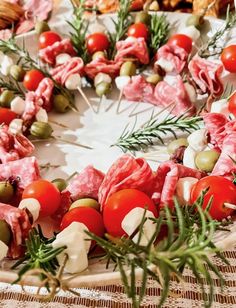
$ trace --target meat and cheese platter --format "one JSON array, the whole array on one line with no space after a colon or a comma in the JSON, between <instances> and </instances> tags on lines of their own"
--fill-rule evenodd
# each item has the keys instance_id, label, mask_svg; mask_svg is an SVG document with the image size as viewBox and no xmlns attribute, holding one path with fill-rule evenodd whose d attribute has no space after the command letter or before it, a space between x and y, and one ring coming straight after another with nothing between
<instances>
[{"instance_id":1,"label":"meat and cheese platter","mask_svg":"<svg viewBox=\"0 0 236 308\"><path fill-rule=\"evenodd\" d=\"M148 9L137 13L130 13L130 0L121 0L117 14L99 16L95 14L85 15L83 1L74 8L73 17L51 28L45 21L37 22L35 31L5 40L0 40L0 161L0 254L1 260L0 281L21 284L23 288L28 285L38 286L37 298L50 300L62 289L76 294L76 287L122 282L135 308L141 304L149 275L163 288L160 306L167 297L172 273L181 283L184 270L189 268L200 282L202 277L212 286L211 275L202 269L206 263L217 277L221 277L212 260L212 254L225 261L220 252L236 244L234 217L236 206L235 174L236 170L235 126L236 106L236 31L236 15L228 11L225 21L205 16L207 8L197 15L178 13L149 13ZM143 287L141 295L134 292L137 279L141 280Z\"/></svg>"}]
</instances>

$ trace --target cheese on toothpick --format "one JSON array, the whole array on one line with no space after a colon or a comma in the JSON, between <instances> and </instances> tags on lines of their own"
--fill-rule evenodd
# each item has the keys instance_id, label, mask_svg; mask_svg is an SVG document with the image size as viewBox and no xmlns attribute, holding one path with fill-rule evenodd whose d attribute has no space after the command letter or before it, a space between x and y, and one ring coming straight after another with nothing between
<instances>
[{"instance_id":1,"label":"cheese on toothpick","mask_svg":"<svg viewBox=\"0 0 236 308\"><path fill-rule=\"evenodd\" d=\"M97 74L94 79L94 86L96 87L99 83L103 82L108 83L110 84L112 81L111 77L107 74L101 72Z\"/></svg>"},{"instance_id":2,"label":"cheese on toothpick","mask_svg":"<svg viewBox=\"0 0 236 308\"><path fill-rule=\"evenodd\" d=\"M69 90L76 90L76 89L81 87L81 78L79 74L73 74L71 75L67 78L67 79L65 83L65 87Z\"/></svg>"},{"instance_id":3,"label":"cheese on toothpick","mask_svg":"<svg viewBox=\"0 0 236 308\"><path fill-rule=\"evenodd\" d=\"M19 205L19 208L22 209L27 208L32 215L33 216L33 220L34 222L38 219L41 206L38 200L34 198L24 198L26 199L22 199Z\"/></svg>"},{"instance_id":4,"label":"cheese on toothpick","mask_svg":"<svg viewBox=\"0 0 236 308\"><path fill-rule=\"evenodd\" d=\"M115 78L116 87L121 91L122 91L125 86L130 82L131 78L130 76L119 76Z\"/></svg>"},{"instance_id":5,"label":"cheese on toothpick","mask_svg":"<svg viewBox=\"0 0 236 308\"><path fill-rule=\"evenodd\" d=\"M9 75L11 66L14 64L12 59L9 56L5 55L4 56L0 64L1 68L0 66L0 72L3 74L1 75L7 76Z\"/></svg>"},{"instance_id":6,"label":"cheese on toothpick","mask_svg":"<svg viewBox=\"0 0 236 308\"><path fill-rule=\"evenodd\" d=\"M183 165L190 168L195 169L197 169L195 163L195 158L198 152L194 150L191 146L189 146L185 149L183 157Z\"/></svg>"},{"instance_id":7,"label":"cheese on toothpick","mask_svg":"<svg viewBox=\"0 0 236 308\"><path fill-rule=\"evenodd\" d=\"M187 139L189 144L195 151L199 151L199 152L203 150L207 146L208 142L207 137L207 130L205 129L199 129L190 134Z\"/></svg>"},{"instance_id":8,"label":"cheese on toothpick","mask_svg":"<svg viewBox=\"0 0 236 308\"><path fill-rule=\"evenodd\" d=\"M60 54L56 56L56 61L55 59L56 63L56 66L61 65L70 60L71 58L71 56L70 55L66 53L61 53L63 54Z\"/></svg>"},{"instance_id":9,"label":"cheese on toothpick","mask_svg":"<svg viewBox=\"0 0 236 308\"><path fill-rule=\"evenodd\" d=\"M16 114L21 115L24 113L25 107L25 101L20 97L18 96L16 97L11 101L10 106L11 110L16 113Z\"/></svg>"},{"instance_id":10,"label":"cheese on toothpick","mask_svg":"<svg viewBox=\"0 0 236 308\"><path fill-rule=\"evenodd\" d=\"M23 131L23 120L21 119L13 119L9 125L9 126L8 130L13 134L21 134Z\"/></svg>"},{"instance_id":11,"label":"cheese on toothpick","mask_svg":"<svg viewBox=\"0 0 236 308\"><path fill-rule=\"evenodd\" d=\"M35 116L37 122L38 121L47 123L48 121L48 115L45 109L41 108L40 108L38 112L37 112Z\"/></svg>"},{"instance_id":12,"label":"cheese on toothpick","mask_svg":"<svg viewBox=\"0 0 236 308\"><path fill-rule=\"evenodd\" d=\"M179 179L176 186L176 196L181 204L184 205L189 204L190 202L191 191L193 186L197 181L198 183L198 179L191 177L185 177Z\"/></svg>"}]
</instances>

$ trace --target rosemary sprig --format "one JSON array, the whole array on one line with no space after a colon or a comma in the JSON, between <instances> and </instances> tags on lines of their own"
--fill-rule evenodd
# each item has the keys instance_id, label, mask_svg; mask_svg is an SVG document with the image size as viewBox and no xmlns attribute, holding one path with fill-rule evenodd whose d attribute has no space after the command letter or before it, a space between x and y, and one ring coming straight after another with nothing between
<instances>
[{"instance_id":1,"label":"rosemary sprig","mask_svg":"<svg viewBox=\"0 0 236 308\"><path fill-rule=\"evenodd\" d=\"M25 94L23 90L17 81L14 81L9 78L7 79L9 80L4 80L1 76L0 79L0 88L5 90L9 90L13 92L14 92L14 94L19 96L23 98L24 98Z\"/></svg>"},{"instance_id":2,"label":"rosemary sprig","mask_svg":"<svg viewBox=\"0 0 236 308\"><path fill-rule=\"evenodd\" d=\"M152 219L156 227L156 232L146 246L141 246L138 241L136 244L132 239L123 237L119 241L111 242L96 236L88 232L89 236L94 240L104 249L107 254L108 262L113 261L120 272L123 285L128 296L132 299L133 307L136 308L140 307L145 294L148 277L152 277L155 281L159 283L162 289L160 301L156 307L161 307L165 301L170 291L170 285L171 279L174 275L180 283L181 281L184 285L184 270L187 268L191 270L193 275L201 286L205 307L210 307L213 301L214 294L213 275L219 279L222 288L224 284L224 279L210 257L211 254L216 254L223 262L228 263L211 241L216 228L217 223L211 219L207 211L203 211L202 204L204 198L203 194L192 207L181 208L175 199L175 214L171 214L170 209L166 206L157 219ZM164 225L168 228L167 237L162 240L155 246L153 243ZM141 290L138 296L136 292L136 284L137 280L136 273L137 268L142 268ZM141 234L145 220L142 220L140 227Z\"/></svg>"},{"instance_id":3,"label":"rosemary sprig","mask_svg":"<svg viewBox=\"0 0 236 308\"><path fill-rule=\"evenodd\" d=\"M89 24L89 21L84 18L85 6L84 8L85 0L81 0L76 8L74 5L74 19L72 22L68 21L67 22L71 27L73 30L73 32L70 32L71 40L74 47L78 54L83 60L86 64L88 62L89 58L88 52L87 51L86 44L85 40Z\"/></svg>"},{"instance_id":4,"label":"rosemary sprig","mask_svg":"<svg viewBox=\"0 0 236 308\"><path fill-rule=\"evenodd\" d=\"M161 46L166 43L170 30L170 25L166 17L167 16L163 14L161 15L153 14L152 16L151 14L150 33L150 49L153 55L154 55Z\"/></svg>"},{"instance_id":5,"label":"rosemary sprig","mask_svg":"<svg viewBox=\"0 0 236 308\"><path fill-rule=\"evenodd\" d=\"M228 40L222 41L222 37L227 37L232 29L236 26L236 13L230 13L230 7L228 7L227 12L226 18L224 26L217 30L215 33L199 51L199 56L205 58L207 58L211 56L217 56L221 54L227 41Z\"/></svg>"},{"instance_id":6,"label":"rosemary sprig","mask_svg":"<svg viewBox=\"0 0 236 308\"><path fill-rule=\"evenodd\" d=\"M164 136L170 133L177 139L176 130L180 130L180 131L189 133L193 130L199 129L199 124L202 120L201 116L192 117L188 117L184 114L178 117L174 116L170 116L160 122L157 120L151 118L149 122L142 127L134 131L125 130L121 136L118 140L114 145L120 147L123 152L130 151L137 151L145 148L149 145L154 145L158 141L164 144L163 136Z\"/></svg>"},{"instance_id":7,"label":"rosemary sprig","mask_svg":"<svg viewBox=\"0 0 236 308\"><path fill-rule=\"evenodd\" d=\"M64 247L56 248L56 249L52 247L51 243L53 242L54 238L48 239L44 237L40 226L37 228L33 228L30 233L28 238L26 241L26 252L24 257L18 261L13 265L12 269L16 269L18 266L23 265L20 269L18 273L18 278L16 282L20 281L21 277L28 271L32 269L41 269L54 275L55 275L59 265L57 261L56 256L62 252L66 248Z\"/></svg>"},{"instance_id":8,"label":"rosemary sprig","mask_svg":"<svg viewBox=\"0 0 236 308\"><path fill-rule=\"evenodd\" d=\"M130 7L132 3L133 0L120 0L119 3L119 8L117 14L117 22L113 19L111 19L113 23L115 28L115 32L108 32L109 37L110 41L110 46L108 52L108 58L113 59L115 55L116 49L116 42L117 42L123 38L128 29L132 22L132 20L130 12Z\"/></svg>"}]
</instances>

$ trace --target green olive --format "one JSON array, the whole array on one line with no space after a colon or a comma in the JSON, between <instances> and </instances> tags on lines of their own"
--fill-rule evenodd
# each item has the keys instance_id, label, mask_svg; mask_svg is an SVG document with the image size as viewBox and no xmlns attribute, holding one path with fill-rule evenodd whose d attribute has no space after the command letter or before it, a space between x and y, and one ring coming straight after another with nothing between
<instances>
[{"instance_id":1,"label":"green olive","mask_svg":"<svg viewBox=\"0 0 236 308\"><path fill-rule=\"evenodd\" d=\"M219 152L218 152L214 150L206 150L208 151L203 151L198 153L195 158L195 163L197 168L202 171L207 172L207 173L212 171L220 155Z\"/></svg>"},{"instance_id":2,"label":"green olive","mask_svg":"<svg viewBox=\"0 0 236 308\"><path fill-rule=\"evenodd\" d=\"M191 15L186 21L186 26L194 26L199 29L199 27L203 24L204 20L202 16L200 15Z\"/></svg>"},{"instance_id":3,"label":"green olive","mask_svg":"<svg viewBox=\"0 0 236 308\"><path fill-rule=\"evenodd\" d=\"M136 73L136 66L132 61L128 61L123 63L120 69L120 76L134 76Z\"/></svg>"},{"instance_id":4,"label":"green olive","mask_svg":"<svg viewBox=\"0 0 236 308\"><path fill-rule=\"evenodd\" d=\"M100 206L98 202L94 199L88 198L82 198L84 199L75 200L77 201L73 202L69 209L69 210L79 207L89 207L93 208L97 210L99 210Z\"/></svg>"},{"instance_id":5,"label":"green olive","mask_svg":"<svg viewBox=\"0 0 236 308\"><path fill-rule=\"evenodd\" d=\"M7 221L1 220L0 221L0 241L4 242L7 246L10 244L11 236L11 231L10 226L5 222Z\"/></svg>"},{"instance_id":6,"label":"green olive","mask_svg":"<svg viewBox=\"0 0 236 308\"><path fill-rule=\"evenodd\" d=\"M158 74L155 74L151 75L146 78L146 81L150 83L155 85L164 79L163 78L163 77Z\"/></svg>"},{"instance_id":7,"label":"green olive","mask_svg":"<svg viewBox=\"0 0 236 308\"><path fill-rule=\"evenodd\" d=\"M1 107L5 107L10 108L10 104L11 102L14 98L14 92L9 90L5 90L1 93L0 98L0 103Z\"/></svg>"},{"instance_id":8,"label":"green olive","mask_svg":"<svg viewBox=\"0 0 236 308\"><path fill-rule=\"evenodd\" d=\"M140 11L142 12L138 12L135 17L135 23L143 23L147 25L150 23L151 16L146 12L144 11Z\"/></svg>"},{"instance_id":9,"label":"green olive","mask_svg":"<svg viewBox=\"0 0 236 308\"><path fill-rule=\"evenodd\" d=\"M175 153L175 152L179 147L183 146L187 147L188 145L188 143L187 138L179 138L175 140L174 140L168 144L167 149L167 150L170 155Z\"/></svg>"},{"instance_id":10,"label":"green olive","mask_svg":"<svg viewBox=\"0 0 236 308\"><path fill-rule=\"evenodd\" d=\"M13 198L14 194L14 189L12 185L8 182L7 181L3 181L1 182L0 183L0 202L5 203L7 203Z\"/></svg>"},{"instance_id":11,"label":"green olive","mask_svg":"<svg viewBox=\"0 0 236 308\"><path fill-rule=\"evenodd\" d=\"M96 87L96 92L99 97L103 97L101 96L108 94L110 90L110 83L104 82L99 83Z\"/></svg>"},{"instance_id":12,"label":"green olive","mask_svg":"<svg viewBox=\"0 0 236 308\"><path fill-rule=\"evenodd\" d=\"M106 58L105 53L102 51L99 51L95 52L92 56L92 60L95 60L99 58Z\"/></svg>"},{"instance_id":13,"label":"green olive","mask_svg":"<svg viewBox=\"0 0 236 308\"><path fill-rule=\"evenodd\" d=\"M53 106L55 110L56 111L60 113L64 113L68 111L70 108L70 103L68 99L64 96L60 94L59 95L55 95L53 99Z\"/></svg>"},{"instance_id":14,"label":"green olive","mask_svg":"<svg viewBox=\"0 0 236 308\"><path fill-rule=\"evenodd\" d=\"M31 125L30 130L31 135L40 139L46 139L50 137L51 137L53 130L51 126L48 123L44 122L36 121Z\"/></svg>"},{"instance_id":15,"label":"green olive","mask_svg":"<svg viewBox=\"0 0 236 308\"><path fill-rule=\"evenodd\" d=\"M12 67L11 65L10 71L10 75L17 81L22 82L24 78L26 72L25 71L21 66L17 65L13 65Z\"/></svg>"},{"instance_id":16,"label":"green olive","mask_svg":"<svg viewBox=\"0 0 236 308\"><path fill-rule=\"evenodd\" d=\"M68 185L66 181L67 180L65 180L61 178L57 178L51 181L51 182L57 187L60 192L64 190L65 188L66 190L67 185Z\"/></svg>"},{"instance_id":17,"label":"green olive","mask_svg":"<svg viewBox=\"0 0 236 308\"><path fill-rule=\"evenodd\" d=\"M43 21L37 21L35 25L35 30L38 35L39 35L44 32L49 31L50 29L49 24L48 26L47 22Z\"/></svg>"}]
</instances>

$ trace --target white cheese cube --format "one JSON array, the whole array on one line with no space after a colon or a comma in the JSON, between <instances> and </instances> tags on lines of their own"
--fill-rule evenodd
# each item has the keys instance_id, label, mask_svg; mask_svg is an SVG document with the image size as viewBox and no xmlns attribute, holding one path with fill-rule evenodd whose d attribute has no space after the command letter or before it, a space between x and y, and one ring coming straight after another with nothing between
<instances>
[{"instance_id":1,"label":"white cheese cube","mask_svg":"<svg viewBox=\"0 0 236 308\"><path fill-rule=\"evenodd\" d=\"M20 115L22 115L25 109L25 101L20 97L18 96L16 97L11 101L10 106L11 110L17 114Z\"/></svg>"},{"instance_id":2,"label":"white cheese cube","mask_svg":"<svg viewBox=\"0 0 236 308\"><path fill-rule=\"evenodd\" d=\"M22 209L27 208L29 210L33 217L33 221L35 222L38 219L41 206L38 200L34 198L25 198L27 199L22 199L19 205L19 208Z\"/></svg>"},{"instance_id":3,"label":"white cheese cube","mask_svg":"<svg viewBox=\"0 0 236 308\"><path fill-rule=\"evenodd\" d=\"M41 108L40 108L38 112L37 112L35 116L37 122L38 121L47 123L48 121L48 115L45 109Z\"/></svg>"},{"instance_id":4,"label":"white cheese cube","mask_svg":"<svg viewBox=\"0 0 236 308\"><path fill-rule=\"evenodd\" d=\"M185 85L184 86L191 102L191 103L195 104L193 103L196 103L197 98L197 94L195 89L192 85L187 82L183 84Z\"/></svg>"},{"instance_id":5,"label":"white cheese cube","mask_svg":"<svg viewBox=\"0 0 236 308\"><path fill-rule=\"evenodd\" d=\"M65 87L69 90L75 90L79 87L81 87L81 78L79 74L73 74L71 75L70 75L67 79L65 83Z\"/></svg>"},{"instance_id":6,"label":"white cheese cube","mask_svg":"<svg viewBox=\"0 0 236 308\"><path fill-rule=\"evenodd\" d=\"M96 21L94 23L90 25L89 30L89 31L92 35L92 33L97 33L97 32L101 33L105 33L106 32L106 28L102 25Z\"/></svg>"},{"instance_id":7,"label":"white cheese cube","mask_svg":"<svg viewBox=\"0 0 236 308\"><path fill-rule=\"evenodd\" d=\"M131 80L130 76L119 76L115 78L116 87L121 91L122 91L124 87L128 84L129 84L130 80Z\"/></svg>"},{"instance_id":8,"label":"white cheese cube","mask_svg":"<svg viewBox=\"0 0 236 308\"><path fill-rule=\"evenodd\" d=\"M213 113L218 113L223 114L227 117L228 117L230 113L228 107L228 103L227 99L222 99L217 101L216 101L212 103L210 112Z\"/></svg>"},{"instance_id":9,"label":"white cheese cube","mask_svg":"<svg viewBox=\"0 0 236 308\"><path fill-rule=\"evenodd\" d=\"M187 35L189 37L195 42L199 39L201 34L200 32L195 26L191 25L191 26L186 27L182 29L181 29L179 33L182 34Z\"/></svg>"},{"instance_id":10,"label":"white cheese cube","mask_svg":"<svg viewBox=\"0 0 236 308\"><path fill-rule=\"evenodd\" d=\"M189 146L185 149L183 157L183 165L190 168L194 169L198 169L197 168L195 164L195 158L198 152L194 150L191 146Z\"/></svg>"},{"instance_id":11,"label":"white cheese cube","mask_svg":"<svg viewBox=\"0 0 236 308\"><path fill-rule=\"evenodd\" d=\"M174 65L169 61L163 58L158 59L155 63L156 64L157 64L167 73L171 73L174 69Z\"/></svg>"},{"instance_id":12,"label":"white cheese cube","mask_svg":"<svg viewBox=\"0 0 236 308\"><path fill-rule=\"evenodd\" d=\"M0 241L0 261L6 257L7 255L8 250L8 246L2 241Z\"/></svg>"},{"instance_id":13,"label":"white cheese cube","mask_svg":"<svg viewBox=\"0 0 236 308\"><path fill-rule=\"evenodd\" d=\"M176 196L181 204L184 205L189 204L190 200L191 192L193 186L197 181L198 183L198 179L191 177L183 177L185 178L180 178L177 183L176 190Z\"/></svg>"},{"instance_id":14,"label":"white cheese cube","mask_svg":"<svg viewBox=\"0 0 236 308\"><path fill-rule=\"evenodd\" d=\"M7 76L9 75L11 66L14 64L12 59L9 56L5 55L4 56L0 64L1 66L0 70L2 74L2 75Z\"/></svg>"},{"instance_id":15,"label":"white cheese cube","mask_svg":"<svg viewBox=\"0 0 236 308\"><path fill-rule=\"evenodd\" d=\"M208 143L207 136L207 130L205 129L199 129L190 134L187 139L190 147L191 146L195 151L203 151L205 147L206 147Z\"/></svg>"},{"instance_id":16,"label":"white cheese cube","mask_svg":"<svg viewBox=\"0 0 236 308\"><path fill-rule=\"evenodd\" d=\"M139 226L142 220L145 210L146 209L139 207L137 207L133 209L123 218L121 225L124 231L130 236ZM141 236L140 245L144 246L147 245L156 230L156 224L154 223L149 219L147 219L144 224L143 227L143 232ZM147 209L145 216L145 217L150 218L154 218L154 216L152 212L148 210ZM132 240L136 243L138 242L139 235L139 231L133 238Z\"/></svg>"},{"instance_id":17,"label":"white cheese cube","mask_svg":"<svg viewBox=\"0 0 236 308\"><path fill-rule=\"evenodd\" d=\"M128 36L125 40L127 42L136 42L137 40L137 38L132 36Z\"/></svg>"},{"instance_id":18,"label":"white cheese cube","mask_svg":"<svg viewBox=\"0 0 236 308\"><path fill-rule=\"evenodd\" d=\"M66 53L62 53L56 56L56 66L61 65L70 60L71 58L72 57L68 54Z\"/></svg>"},{"instance_id":19,"label":"white cheese cube","mask_svg":"<svg viewBox=\"0 0 236 308\"><path fill-rule=\"evenodd\" d=\"M10 124L8 130L13 134L22 134L23 130L23 120L21 119L13 119Z\"/></svg>"},{"instance_id":20,"label":"white cheese cube","mask_svg":"<svg viewBox=\"0 0 236 308\"><path fill-rule=\"evenodd\" d=\"M111 77L107 74L101 72L97 74L94 79L94 85L95 87L102 82L109 83L113 82L112 81Z\"/></svg>"}]
</instances>

